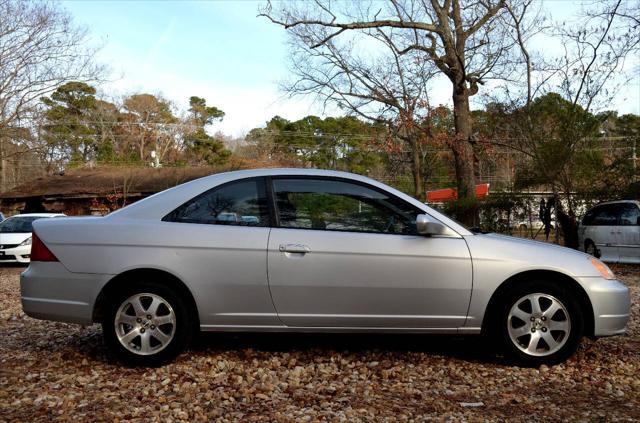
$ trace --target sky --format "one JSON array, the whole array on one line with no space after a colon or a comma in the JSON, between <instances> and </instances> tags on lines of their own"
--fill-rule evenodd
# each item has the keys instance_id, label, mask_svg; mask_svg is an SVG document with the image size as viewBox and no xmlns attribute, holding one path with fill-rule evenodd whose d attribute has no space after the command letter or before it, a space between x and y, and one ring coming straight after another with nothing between
<instances>
[{"instance_id":1,"label":"sky","mask_svg":"<svg viewBox=\"0 0 640 423\"><path fill-rule=\"evenodd\" d=\"M62 1L63 6L72 14L76 23L89 29L93 42L102 46L96 59L110 68L109 81L100 87L107 98L142 92L161 95L170 100L181 110L188 108L188 98L195 95L206 99L208 103L222 109L226 114L222 122L216 123L212 129L236 137L242 136L252 128L264 125L271 117L277 115L293 120L309 115L337 114L335 110L324 110L312 97L287 97L279 88L279 83L288 78L287 63L286 31L265 19L256 17L262 1L240 0L187 2L159 1ZM637 80L619 100L613 108L622 113L640 113L640 87ZM573 1L551 0L546 3L555 19L569 14L575 5ZM448 104L450 89L447 81L441 81L430 94L431 103Z\"/></svg>"}]
</instances>

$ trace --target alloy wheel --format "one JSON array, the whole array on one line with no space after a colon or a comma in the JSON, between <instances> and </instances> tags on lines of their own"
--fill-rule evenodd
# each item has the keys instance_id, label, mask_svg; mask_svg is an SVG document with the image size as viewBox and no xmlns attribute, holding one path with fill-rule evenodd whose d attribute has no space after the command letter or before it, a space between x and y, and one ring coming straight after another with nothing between
<instances>
[{"instance_id":1,"label":"alloy wheel","mask_svg":"<svg viewBox=\"0 0 640 423\"><path fill-rule=\"evenodd\" d=\"M117 339L129 351L138 355L148 355L155 354L167 347L171 343L176 331L176 316L171 306L164 298L152 293L137 293L124 300L116 313L114 323Z\"/></svg>"},{"instance_id":2,"label":"alloy wheel","mask_svg":"<svg viewBox=\"0 0 640 423\"><path fill-rule=\"evenodd\" d=\"M516 347L528 355L541 357L553 354L561 349L568 340L571 329L571 320L567 309L563 303L551 295L542 293L533 293L524 296L517 300L510 309L507 320L509 338Z\"/></svg>"}]
</instances>

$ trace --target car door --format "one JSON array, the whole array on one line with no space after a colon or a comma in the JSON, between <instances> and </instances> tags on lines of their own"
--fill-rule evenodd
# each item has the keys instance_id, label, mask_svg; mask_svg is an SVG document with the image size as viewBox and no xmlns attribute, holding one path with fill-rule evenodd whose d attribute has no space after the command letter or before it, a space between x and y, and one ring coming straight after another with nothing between
<instances>
[{"instance_id":1,"label":"car door","mask_svg":"<svg viewBox=\"0 0 640 423\"><path fill-rule=\"evenodd\" d=\"M168 263L162 263L180 274L190 285L200 313L200 322L203 328L281 326L274 309L269 291L266 272L267 246L270 229L270 214L264 178L249 178L220 185L190 200L165 217L155 237L162 240L163 249L172 251Z\"/></svg>"},{"instance_id":2,"label":"car door","mask_svg":"<svg viewBox=\"0 0 640 423\"><path fill-rule=\"evenodd\" d=\"M629 202L619 204L619 223L616 229L616 240L620 262L635 263L640 263L640 210L637 204Z\"/></svg>"},{"instance_id":3,"label":"car door","mask_svg":"<svg viewBox=\"0 0 640 423\"><path fill-rule=\"evenodd\" d=\"M586 240L590 239L594 242L600 254L600 258L605 261L614 262L618 261L619 255L616 234L618 228L617 226L619 213L617 204L612 203L610 204L603 204L595 207L587 214L589 226L587 228L584 236Z\"/></svg>"},{"instance_id":4,"label":"car door","mask_svg":"<svg viewBox=\"0 0 640 423\"><path fill-rule=\"evenodd\" d=\"M270 290L279 317L286 326L301 327L443 328L455 328L464 325L471 295L472 277L470 254L463 238L458 236L427 237L416 234L415 217L421 212L405 201L375 188L347 180L320 178L283 177L273 179L273 193L278 225L271 231L268 250L268 274Z\"/></svg>"}]
</instances>

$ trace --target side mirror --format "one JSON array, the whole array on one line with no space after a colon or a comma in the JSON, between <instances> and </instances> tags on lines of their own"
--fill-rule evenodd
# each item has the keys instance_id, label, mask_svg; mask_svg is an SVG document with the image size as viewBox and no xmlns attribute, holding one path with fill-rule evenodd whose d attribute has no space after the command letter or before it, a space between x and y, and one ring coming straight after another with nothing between
<instances>
[{"instance_id":1,"label":"side mirror","mask_svg":"<svg viewBox=\"0 0 640 423\"><path fill-rule=\"evenodd\" d=\"M421 214L416 217L416 224L417 232L422 235L443 235L447 233L447 227L441 223L430 220L429 216L425 214Z\"/></svg>"}]
</instances>

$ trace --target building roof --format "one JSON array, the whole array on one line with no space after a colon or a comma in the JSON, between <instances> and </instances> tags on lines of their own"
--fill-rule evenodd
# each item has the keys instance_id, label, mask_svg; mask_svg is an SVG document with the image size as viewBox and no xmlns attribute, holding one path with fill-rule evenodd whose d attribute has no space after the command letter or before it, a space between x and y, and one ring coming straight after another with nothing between
<instances>
[{"instance_id":1,"label":"building roof","mask_svg":"<svg viewBox=\"0 0 640 423\"><path fill-rule=\"evenodd\" d=\"M54 197L71 198L113 195L121 195L125 190L128 195L155 193L185 182L230 169L225 169L209 167L182 167L160 168L134 167L101 167L91 169L87 168L68 171L61 175L57 174L36 179L0 194L0 200L21 200L36 197Z\"/></svg>"},{"instance_id":2,"label":"building roof","mask_svg":"<svg viewBox=\"0 0 640 423\"><path fill-rule=\"evenodd\" d=\"M24 213L16 215L7 218L26 217L38 217L42 218L61 217L65 217L66 215L62 213Z\"/></svg>"}]
</instances>

